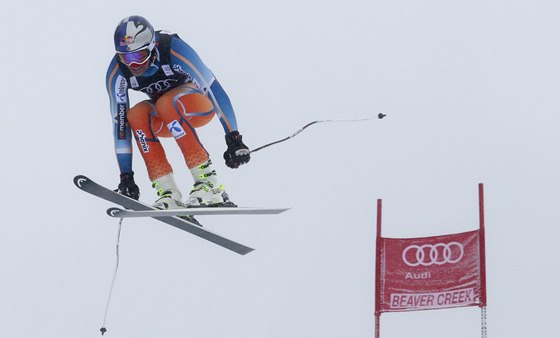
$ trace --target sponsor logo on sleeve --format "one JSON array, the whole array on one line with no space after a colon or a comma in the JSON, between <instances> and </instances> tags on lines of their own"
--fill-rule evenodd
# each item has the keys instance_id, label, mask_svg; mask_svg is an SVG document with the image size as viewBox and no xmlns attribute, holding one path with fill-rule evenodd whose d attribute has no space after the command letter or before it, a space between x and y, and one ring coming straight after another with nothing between
<instances>
[{"instance_id":1,"label":"sponsor logo on sleeve","mask_svg":"<svg viewBox=\"0 0 560 338\"><path fill-rule=\"evenodd\" d=\"M119 75L116 80L115 87L115 94L117 103L126 103L127 99L127 82L126 80L123 76Z\"/></svg>"},{"instance_id":2,"label":"sponsor logo on sleeve","mask_svg":"<svg viewBox=\"0 0 560 338\"><path fill-rule=\"evenodd\" d=\"M126 114L127 110L126 108L126 104L122 103L118 103L120 104L117 104L117 114L116 118L118 127L118 139L121 140L126 139Z\"/></svg>"},{"instance_id":3,"label":"sponsor logo on sleeve","mask_svg":"<svg viewBox=\"0 0 560 338\"><path fill-rule=\"evenodd\" d=\"M182 126L181 125L177 120L175 120L168 124L167 125L168 129L170 130L172 134L175 139L178 139L186 135L186 133Z\"/></svg>"}]
</instances>

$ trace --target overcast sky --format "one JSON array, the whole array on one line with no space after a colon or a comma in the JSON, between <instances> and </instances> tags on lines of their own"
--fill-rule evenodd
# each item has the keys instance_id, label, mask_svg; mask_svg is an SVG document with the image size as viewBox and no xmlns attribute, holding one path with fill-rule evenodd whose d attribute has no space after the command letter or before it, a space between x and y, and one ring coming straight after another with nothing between
<instances>
[{"instance_id":1,"label":"overcast sky","mask_svg":"<svg viewBox=\"0 0 560 338\"><path fill-rule=\"evenodd\" d=\"M81 173L113 189L118 183L118 168L114 155L109 104L104 84L106 68L113 54L113 32L119 20L128 15L144 15L158 29L172 30L193 46L227 91L237 113L239 129L250 149L284 137L312 120L360 118L386 112L385 120L315 125L290 141L256 152L249 164L237 170L228 169L221 158L225 147L221 125L216 120L198 131L231 198L241 206L293 207L288 213L275 216L199 216L208 229L257 249L244 257L152 219L125 219L122 227L120 268L107 321L107 337L296 338L374 337L375 200L384 199L383 235L389 237L419 237L475 230L478 226L477 183L485 183L486 203L489 337L557 337L560 218L560 141L559 136L560 50L559 1L411 1L306 1L106 1L19 1L0 4L2 84L2 220L0 224L0 336L14 338L45 337L98 337L115 262L115 244L118 220L104 215L111 204L77 190L72 183L72 177ZM477 307L381 315L381 337L471 338L480 336L480 311ZM174 142L163 141L185 195L193 183ZM143 201L151 203L156 197L136 148L134 166Z\"/></svg>"}]
</instances>

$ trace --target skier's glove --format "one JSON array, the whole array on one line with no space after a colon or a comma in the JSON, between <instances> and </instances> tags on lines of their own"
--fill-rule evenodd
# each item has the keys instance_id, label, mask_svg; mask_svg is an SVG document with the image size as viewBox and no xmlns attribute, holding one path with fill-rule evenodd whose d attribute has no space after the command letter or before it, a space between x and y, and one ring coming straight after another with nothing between
<instances>
[{"instance_id":1,"label":"skier's glove","mask_svg":"<svg viewBox=\"0 0 560 338\"><path fill-rule=\"evenodd\" d=\"M228 147L224 153L224 157L226 165L231 168L237 168L241 165L249 162L250 158L250 153L249 149L242 141L242 135L240 135L238 131L233 131L225 136L226 143Z\"/></svg>"},{"instance_id":2,"label":"skier's glove","mask_svg":"<svg viewBox=\"0 0 560 338\"><path fill-rule=\"evenodd\" d=\"M115 191L119 193L134 199L138 201L140 195L139 191L139 187L135 184L134 177L134 172L127 173L120 173L120 182L117 189Z\"/></svg>"}]
</instances>

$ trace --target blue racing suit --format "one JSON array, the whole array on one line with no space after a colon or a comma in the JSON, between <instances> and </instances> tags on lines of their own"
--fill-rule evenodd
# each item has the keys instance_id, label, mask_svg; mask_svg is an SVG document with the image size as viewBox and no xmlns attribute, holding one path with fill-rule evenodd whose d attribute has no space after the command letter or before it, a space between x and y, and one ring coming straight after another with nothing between
<instances>
[{"instance_id":1,"label":"blue racing suit","mask_svg":"<svg viewBox=\"0 0 560 338\"><path fill-rule=\"evenodd\" d=\"M124 64L120 62L118 56L114 56L108 68L106 76L106 87L110 101L110 109L114 127L113 131L115 150L120 172L126 173L132 172L132 134L126 118L127 112L130 107L128 89L145 92L153 103L163 94L172 89L186 83L192 83L208 97L212 103L226 134L237 130L237 124L235 114L228 96L209 68L202 61L195 51L185 42L175 34L161 31L156 31L156 41L155 56L149 68L140 76L133 76Z\"/></svg>"}]
</instances>

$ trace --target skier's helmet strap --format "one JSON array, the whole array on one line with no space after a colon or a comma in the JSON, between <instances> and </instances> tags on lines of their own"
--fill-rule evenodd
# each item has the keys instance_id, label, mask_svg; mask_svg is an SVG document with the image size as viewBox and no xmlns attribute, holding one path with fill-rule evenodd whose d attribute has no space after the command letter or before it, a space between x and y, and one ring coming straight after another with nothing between
<instances>
[{"instance_id":1,"label":"skier's helmet strap","mask_svg":"<svg viewBox=\"0 0 560 338\"><path fill-rule=\"evenodd\" d=\"M133 52L145 49L149 50L151 52L155 46L155 32L153 26L144 18L140 16L129 16L120 21L115 31L114 36L115 49L117 53L126 53Z\"/></svg>"}]
</instances>

